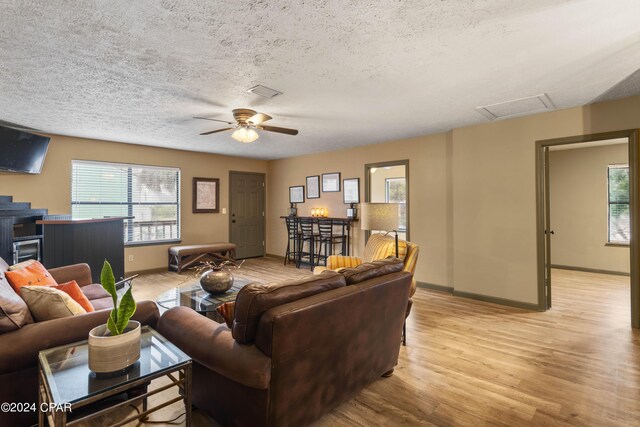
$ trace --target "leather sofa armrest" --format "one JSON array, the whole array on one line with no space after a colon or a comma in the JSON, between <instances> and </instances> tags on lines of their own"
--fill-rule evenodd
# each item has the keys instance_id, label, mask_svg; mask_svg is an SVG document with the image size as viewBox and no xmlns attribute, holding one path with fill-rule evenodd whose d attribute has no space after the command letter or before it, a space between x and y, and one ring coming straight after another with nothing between
<instances>
[{"instance_id":1,"label":"leather sofa armrest","mask_svg":"<svg viewBox=\"0 0 640 427\"><path fill-rule=\"evenodd\" d=\"M326 264L326 268L331 270L335 270L339 268L355 267L363 263L362 259L357 257L351 256L332 255L328 257Z\"/></svg>"},{"instance_id":2,"label":"leather sofa armrest","mask_svg":"<svg viewBox=\"0 0 640 427\"><path fill-rule=\"evenodd\" d=\"M190 356L194 361L231 380L249 387L257 389L265 389L269 387L271 372L271 359L253 345L246 345L240 344L233 339L230 329L224 324L220 324L186 307L175 307L163 313L158 324L158 332Z\"/></svg>"},{"instance_id":3,"label":"leather sofa armrest","mask_svg":"<svg viewBox=\"0 0 640 427\"><path fill-rule=\"evenodd\" d=\"M86 340L91 329L107 322L110 310L106 309L75 316L67 317L29 324L17 330L0 335L0 374L15 371L26 368L36 366L39 351L80 341ZM138 303L133 319L138 321L143 325L155 327L159 316L159 311L154 301L143 301Z\"/></svg>"},{"instance_id":4,"label":"leather sofa armrest","mask_svg":"<svg viewBox=\"0 0 640 427\"><path fill-rule=\"evenodd\" d=\"M88 264L83 263L48 269L48 271L54 279L60 284L74 280L75 280L80 287L91 284L92 284L92 277L90 268Z\"/></svg>"}]
</instances>

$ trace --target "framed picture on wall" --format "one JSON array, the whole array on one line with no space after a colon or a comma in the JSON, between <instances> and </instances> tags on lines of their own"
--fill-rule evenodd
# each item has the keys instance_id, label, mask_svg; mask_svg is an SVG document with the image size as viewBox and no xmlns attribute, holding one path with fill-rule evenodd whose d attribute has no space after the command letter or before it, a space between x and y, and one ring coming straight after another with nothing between
<instances>
[{"instance_id":1,"label":"framed picture on wall","mask_svg":"<svg viewBox=\"0 0 640 427\"><path fill-rule=\"evenodd\" d=\"M322 174L322 192L340 192L340 172L330 173Z\"/></svg>"},{"instance_id":2,"label":"framed picture on wall","mask_svg":"<svg viewBox=\"0 0 640 427\"><path fill-rule=\"evenodd\" d=\"M314 176L306 176L306 198L311 199L320 198L320 178L319 174Z\"/></svg>"},{"instance_id":3,"label":"framed picture on wall","mask_svg":"<svg viewBox=\"0 0 640 427\"><path fill-rule=\"evenodd\" d=\"M193 213L219 213L219 178L211 178L193 177Z\"/></svg>"},{"instance_id":4,"label":"framed picture on wall","mask_svg":"<svg viewBox=\"0 0 640 427\"><path fill-rule=\"evenodd\" d=\"M343 202L346 204L356 204L360 203L359 194L359 178L353 178L349 179L343 179Z\"/></svg>"},{"instance_id":5,"label":"framed picture on wall","mask_svg":"<svg viewBox=\"0 0 640 427\"><path fill-rule=\"evenodd\" d=\"M289 187L289 202L292 203L304 203L305 199L304 198L304 186L293 186Z\"/></svg>"}]
</instances>

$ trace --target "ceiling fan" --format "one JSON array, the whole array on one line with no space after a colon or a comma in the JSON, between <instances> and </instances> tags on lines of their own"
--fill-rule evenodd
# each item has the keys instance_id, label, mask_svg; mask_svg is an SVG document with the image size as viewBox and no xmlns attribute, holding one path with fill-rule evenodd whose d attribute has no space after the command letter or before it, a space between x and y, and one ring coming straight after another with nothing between
<instances>
[{"instance_id":1,"label":"ceiling fan","mask_svg":"<svg viewBox=\"0 0 640 427\"><path fill-rule=\"evenodd\" d=\"M248 143L253 142L259 138L258 130L294 135L298 135L298 130L286 128L264 125L263 123L273 118L266 114L257 112L250 109L235 109L232 111L236 123L224 120L202 117L193 117L196 119L201 119L226 123L234 126L202 133L199 135L207 135L230 130L234 130L231 136L239 142Z\"/></svg>"}]
</instances>

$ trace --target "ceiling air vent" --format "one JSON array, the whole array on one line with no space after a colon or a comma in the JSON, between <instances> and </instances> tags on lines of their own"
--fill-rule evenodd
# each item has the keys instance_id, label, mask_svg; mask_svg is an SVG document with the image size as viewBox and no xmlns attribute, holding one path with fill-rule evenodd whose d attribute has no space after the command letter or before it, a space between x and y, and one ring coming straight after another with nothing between
<instances>
[{"instance_id":1,"label":"ceiling air vent","mask_svg":"<svg viewBox=\"0 0 640 427\"><path fill-rule=\"evenodd\" d=\"M257 85L247 90L247 92L267 98L272 98L282 94L282 92L272 89L261 85Z\"/></svg>"},{"instance_id":2,"label":"ceiling air vent","mask_svg":"<svg viewBox=\"0 0 640 427\"><path fill-rule=\"evenodd\" d=\"M541 95L532 96L514 100L499 103L476 107L476 111L491 120L507 117L518 116L553 110L555 106L547 94L539 94Z\"/></svg>"}]
</instances>

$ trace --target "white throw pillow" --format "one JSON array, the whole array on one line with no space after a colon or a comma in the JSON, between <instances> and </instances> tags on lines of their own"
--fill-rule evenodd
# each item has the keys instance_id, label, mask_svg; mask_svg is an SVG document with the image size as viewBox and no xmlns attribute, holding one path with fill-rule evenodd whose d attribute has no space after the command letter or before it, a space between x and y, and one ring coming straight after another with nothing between
<instances>
[{"instance_id":1,"label":"white throw pillow","mask_svg":"<svg viewBox=\"0 0 640 427\"><path fill-rule=\"evenodd\" d=\"M21 296L26 303L32 315L36 322L71 316L86 313L86 310L66 293L52 287L46 286L26 286L21 288Z\"/></svg>"}]
</instances>

